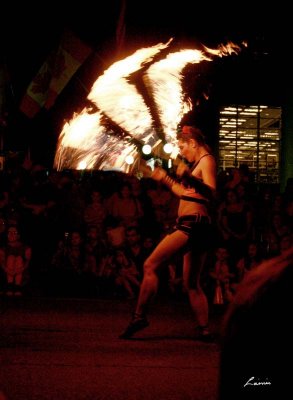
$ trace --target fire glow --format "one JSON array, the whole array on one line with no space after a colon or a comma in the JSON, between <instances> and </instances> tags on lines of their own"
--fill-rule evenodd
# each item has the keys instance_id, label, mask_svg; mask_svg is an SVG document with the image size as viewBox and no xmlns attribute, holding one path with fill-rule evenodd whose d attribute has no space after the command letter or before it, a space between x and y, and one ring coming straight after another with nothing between
<instances>
[{"instance_id":1,"label":"fire glow","mask_svg":"<svg viewBox=\"0 0 293 400\"><path fill-rule=\"evenodd\" d=\"M192 102L182 90L183 71L187 64L195 64L204 61L212 61L215 56L222 56L240 52L240 47L230 43L226 46L221 46L217 49L204 48L204 51L193 49L185 49L174 52L170 52L160 60L154 62L154 57L169 49L172 39L165 43L160 43L154 46L140 49L124 59L114 63L96 80L88 96L88 100L95 106L84 108L79 114L75 113L70 121L65 123L59 137L54 163L54 167L58 170L67 169L116 169L127 173L132 171L140 160L140 151L137 145L150 145L154 152L166 143L170 144L173 150L170 157L176 159L176 133L183 116L192 109ZM135 83L129 80L135 74L140 73L146 93L153 99L161 127L159 136L156 131L154 118L150 109L145 100L144 94L139 91ZM118 134L104 125L105 116L121 130L124 134ZM126 162L126 160L133 159L133 163Z\"/></svg>"}]
</instances>

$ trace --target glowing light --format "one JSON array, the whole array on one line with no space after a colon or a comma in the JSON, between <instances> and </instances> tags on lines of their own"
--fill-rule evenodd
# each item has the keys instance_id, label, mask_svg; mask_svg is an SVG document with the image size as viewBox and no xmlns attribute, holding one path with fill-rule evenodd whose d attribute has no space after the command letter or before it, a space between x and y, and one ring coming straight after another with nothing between
<instances>
[{"instance_id":1,"label":"glowing light","mask_svg":"<svg viewBox=\"0 0 293 400\"><path fill-rule=\"evenodd\" d=\"M173 146L171 143L166 143L163 148L163 149L165 153L170 154L172 153L174 147Z\"/></svg>"},{"instance_id":2,"label":"glowing light","mask_svg":"<svg viewBox=\"0 0 293 400\"><path fill-rule=\"evenodd\" d=\"M150 145L147 144L143 146L142 149L143 154L147 155L150 154L151 154L152 149Z\"/></svg>"},{"instance_id":3,"label":"glowing light","mask_svg":"<svg viewBox=\"0 0 293 400\"><path fill-rule=\"evenodd\" d=\"M125 161L128 165L132 165L134 162L134 157L132 155L128 155L127 157L126 155Z\"/></svg>"}]
</instances>

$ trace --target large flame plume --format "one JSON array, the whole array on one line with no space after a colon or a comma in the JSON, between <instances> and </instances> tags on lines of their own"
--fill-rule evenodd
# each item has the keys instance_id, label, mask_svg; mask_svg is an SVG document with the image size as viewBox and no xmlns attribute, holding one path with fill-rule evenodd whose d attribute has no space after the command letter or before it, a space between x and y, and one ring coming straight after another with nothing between
<instances>
[{"instance_id":1,"label":"large flame plume","mask_svg":"<svg viewBox=\"0 0 293 400\"><path fill-rule=\"evenodd\" d=\"M160 60L154 62L154 58L169 47L172 39L166 43L160 43L154 46L140 49L124 59L116 62L107 69L95 82L87 98L95 107L84 108L79 114L75 113L70 121L65 124L59 137L54 163L55 169L118 169L126 173L133 172L139 163L140 157L140 147L145 144L149 144L155 151L161 148L163 143L176 144L176 136L177 128L184 115L192 109L192 102L183 91L182 82L184 77L183 72L186 65L199 63L203 61L212 61L215 56L219 57L240 52L240 47L231 43L225 46L221 45L216 49L210 49L205 46L203 51L195 49L185 49L170 53ZM139 72L145 87L145 91L153 100L161 126L159 134L150 108L145 100L145 93L141 93L136 86L135 80L131 83L131 77ZM105 116L115 126L119 127L120 134L104 126ZM177 154L176 149L171 153L171 158L175 158ZM125 162L128 156L132 157L133 162Z\"/></svg>"}]
</instances>

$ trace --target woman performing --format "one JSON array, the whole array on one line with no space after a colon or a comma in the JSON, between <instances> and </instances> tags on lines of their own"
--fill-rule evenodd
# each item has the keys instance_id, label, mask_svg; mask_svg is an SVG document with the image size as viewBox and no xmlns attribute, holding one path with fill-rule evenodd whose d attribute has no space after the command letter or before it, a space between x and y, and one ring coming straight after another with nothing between
<instances>
[{"instance_id":1,"label":"woman performing","mask_svg":"<svg viewBox=\"0 0 293 400\"><path fill-rule=\"evenodd\" d=\"M186 163L181 162L178 167L176 173L180 178L180 183L171 178L163 168L156 167L150 176L155 180L163 182L176 195L180 198L177 221L174 232L164 237L144 263L144 275L134 315L126 329L119 337L123 339L129 339L137 332L147 327L149 323L146 318L147 308L151 300L158 290L158 269L176 253L182 251L184 256L183 267L183 283L189 298L192 309L194 313L199 333L197 339L209 341L211 336L208 326L208 304L207 299L200 285L200 276L211 240L210 235L212 230L211 219L209 212L209 205L215 194L216 186L216 163L210 149L204 141L204 137L199 129L189 126L184 126L177 136L180 155L191 165L190 169Z\"/></svg>"}]
</instances>

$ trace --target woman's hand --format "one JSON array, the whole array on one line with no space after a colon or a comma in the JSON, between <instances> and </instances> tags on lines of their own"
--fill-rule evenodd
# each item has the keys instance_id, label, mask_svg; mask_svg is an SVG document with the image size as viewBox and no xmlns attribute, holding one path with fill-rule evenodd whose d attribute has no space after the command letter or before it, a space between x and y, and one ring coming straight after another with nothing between
<instances>
[{"instance_id":1,"label":"woman's hand","mask_svg":"<svg viewBox=\"0 0 293 400\"><path fill-rule=\"evenodd\" d=\"M163 168L159 167L155 167L155 168L151 175L151 178L157 181L161 181L162 179L166 177L167 173Z\"/></svg>"},{"instance_id":2,"label":"woman's hand","mask_svg":"<svg viewBox=\"0 0 293 400\"><path fill-rule=\"evenodd\" d=\"M188 173L189 171L189 167L182 161L181 160L177 167L176 171L176 175L179 177L182 177L184 173Z\"/></svg>"}]
</instances>

